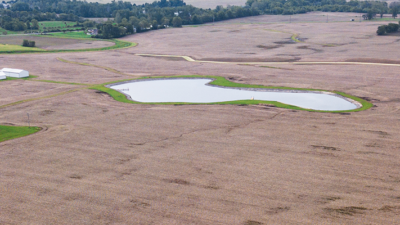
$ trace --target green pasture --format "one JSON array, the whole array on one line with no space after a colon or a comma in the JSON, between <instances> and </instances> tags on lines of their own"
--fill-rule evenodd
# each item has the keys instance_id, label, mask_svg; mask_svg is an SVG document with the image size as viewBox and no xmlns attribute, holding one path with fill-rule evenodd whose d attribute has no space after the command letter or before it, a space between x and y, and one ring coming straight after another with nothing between
<instances>
[{"instance_id":1,"label":"green pasture","mask_svg":"<svg viewBox=\"0 0 400 225\"><path fill-rule=\"evenodd\" d=\"M51 33L46 36L61 38L65 38L82 39L91 39L91 35L87 35L84 31L80 31L76 32L63 32Z\"/></svg>"},{"instance_id":2,"label":"green pasture","mask_svg":"<svg viewBox=\"0 0 400 225\"><path fill-rule=\"evenodd\" d=\"M64 21L40 21L38 22L39 26L39 30L42 31L44 31L48 29L58 29L62 30L71 29L81 29L81 27L74 27L72 26L76 24L76 22ZM68 27L69 26L71 27Z\"/></svg>"},{"instance_id":3,"label":"green pasture","mask_svg":"<svg viewBox=\"0 0 400 225\"><path fill-rule=\"evenodd\" d=\"M16 126L10 126L0 125L0 142L25 136L35 133L41 130L41 128L37 127Z\"/></svg>"}]
</instances>

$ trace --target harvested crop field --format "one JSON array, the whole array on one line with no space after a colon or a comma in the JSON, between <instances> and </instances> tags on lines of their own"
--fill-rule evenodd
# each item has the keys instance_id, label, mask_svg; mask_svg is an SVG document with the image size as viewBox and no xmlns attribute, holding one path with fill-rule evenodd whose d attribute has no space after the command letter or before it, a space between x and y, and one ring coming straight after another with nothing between
<instances>
[{"instance_id":1,"label":"harvested crop field","mask_svg":"<svg viewBox=\"0 0 400 225\"><path fill-rule=\"evenodd\" d=\"M18 45L22 45L23 40L26 39L31 41L35 41L35 45L36 47L48 50L57 50L76 49L99 48L112 46L116 43L106 41L82 40L74 39L58 38L46 37L27 35L19 36L11 35L6 36L0 36L0 44Z\"/></svg>"},{"instance_id":2,"label":"harvested crop field","mask_svg":"<svg viewBox=\"0 0 400 225\"><path fill-rule=\"evenodd\" d=\"M396 36L375 36L377 26L388 22L277 23L281 16L261 16L195 27L159 30L129 36L122 39L140 44L133 48L94 52L37 54L0 55L1 66L24 69L39 77L22 81L14 80L0 82L0 124L28 125L26 113L30 113L30 125L45 128L40 133L0 143L0 224L235 224L239 225L260 224L396 224L400 216L400 154L400 82L396 48L399 44ZM99 91L87 88L92 85L144 76L183 75L189 74L225 76L230 81L241 83L330 90L343 92L366 99L374 104L373 108L359 112L329 113L298 111L263 105L148 105L122 103ZM189 56L195 60L214 59L215 63L171 59L180 56ZM319 14L296 15L302 20ZM280 46L276 48L262 48L261 46ZM354 64L334 64L341 62L354 62ZM145 53L158 55L138 56ZM332 64L315 64L319 62L327 62ZM260 23L251 23L256 18Z\"/></svg>"}]
</instances>

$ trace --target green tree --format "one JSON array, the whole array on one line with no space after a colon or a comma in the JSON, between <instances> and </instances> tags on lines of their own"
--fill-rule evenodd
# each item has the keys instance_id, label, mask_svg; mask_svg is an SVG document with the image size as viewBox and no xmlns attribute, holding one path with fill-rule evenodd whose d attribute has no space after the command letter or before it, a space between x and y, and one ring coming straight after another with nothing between
<instances>
[{"instance_id":1,"label":"green tree","mask_svg":"<svg viewBox=\"0 0 400 225\"><path fill-rule=\"evenodd\" d=\"M379 26L377 31L377 35L384 35L386 32L386 26L388 25L383 25Z\"/></svg>"},{"instance_id":2,"label":"green tree","mask_svg":"<svg viewBox=\"0 0 400 225\"><path fill-rule=\"evenodd\" d=\"M175 27L182 27L182 19L179 17L174 17L172 21L172 26Z\"/></svg>"},{"instance_id":3,"label":"green tree","mask_svg":"<svg viewBox=\"0 0 400 225\"><path fill-rule=\"evenodd\" d=\"M162 20L162 25L167 26L170 24L170 20L168 18L164 17Z\"/></svg>"},{"instance_id":4,"label":"green tree","mask_svg":"<svg viewBox=\"0 0 400 225\"><path fill-rule=\"evenodd\" d=\"M370 11L369 9L366 15L366 17L368 20L372 20L375 16L376 14L374 10L370 9Z\"/></svg>"},{"instance_id":5,"label":"green tree","mask_svg":"<svg viewBox=\"0 0 400 225\"><path fill-rule=\"evenodd\" d=\"M23 39L23 41L22 46L27 47L29 46L29 40Z\"/></svg>"},{"instance_id":6,"label":"green tree","mask_svg":"<svg viewBox=\"0 0 400 225\"><path fill-rule=\"evenodd\" d=\"M126 28L127 28L127 31L126 32L130 34L133 34L134 32L133 25L129 24L128 24Z\"/></svg>"},{"instance_id":7,"label":"green tree","mask_svg":"<svg viewBox=\"0 0 400 225\"><path fill-rule=\"evenodd\" d=\"M32 27L31 25L32 29L38 29L39 28L39 24L37 20L36 19L32 19L31 24L32 22Z\"/></svg>"},{"instance_id":8,"label":"green tree","mask_svg":"<svg viewBox=\"0 0 400 225\"><path fill-rule=\"evenodd\" d=\"M122 18L119 12L117 12L117 13L114 20L116 23L121 23L122 22Z\"/></svg>"},{"instance_id":9,"label":"green tree","mask_svg":"<svg viewBox=\"0 0 400 225\"><path fill-rule=\"evenodd\" d=\"M392 17L395 18L396 18L398 13L399 9L398 7L394 7L391 9Z\"/></svg>"},{"instance_id":10,"label":"green tree","mask_svg":"<svg viewBox=\"0 0 400 225\"><path fill-rule=\"evenodd\" d=\"M201 24L201 22L200 18L196 15L192 17L192 23L195 24Z\"/></svg>"},{"instance_id":11,"label":"green tree","mask_svg":"<svg viewBox=\"0 0 400 225\"><path fill-rule=\"evenodd\" d=\"M158 29L158 25L157 20L153 20L152 25L152 29L154 30Z\"/></svg>"}]
</instances>

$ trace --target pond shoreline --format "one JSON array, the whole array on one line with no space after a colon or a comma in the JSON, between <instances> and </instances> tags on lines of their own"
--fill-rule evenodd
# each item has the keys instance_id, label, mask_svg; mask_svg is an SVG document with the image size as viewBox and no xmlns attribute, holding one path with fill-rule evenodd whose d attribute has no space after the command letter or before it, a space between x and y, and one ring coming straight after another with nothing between
<instances>
[{"instance_id":1,"label":"pond shoreline","mask_svg":"<svg viewBox=\"0 0 400 225\"><path fill-rule=\"evenodd\" d=\"M329 95L340 98L351 103L357 107L349 110L356 110L364 106L359 102L350 98L343 96L339 94L327 91L320 91L287 89L269 88L266 85L266 88L258 88L236 87L232 87L209 84L216 80L216 78L202 77L171 77L169 78L150 78L138 79L126 81L105 85L105 87L112 89L121 93L126 96L128 100L141 103L151 103L149 102L142 102L135 100L129 95L120 90L111 88L111 87L124 84L140 82L148 81L167 80L174 80L191 79L191 80L195 79L199 80L200 79L211 80L204 85L217 88L221 88L235 90L251 91L260 92L271 92L294 93L309 93L318 94ZM336 111L346 111L344 110L333 110ZM308 107L303 109L309 109ZM268 101L266 100L260 100L263 101ZM190 104L191 102L186 102ZM192 102L194 104L198 103ZM320 111L319 109L315 111ZM203 103L206 104L208 103ZM316 109L311 109L314 110Z\"/></svg>"}]
</instances>

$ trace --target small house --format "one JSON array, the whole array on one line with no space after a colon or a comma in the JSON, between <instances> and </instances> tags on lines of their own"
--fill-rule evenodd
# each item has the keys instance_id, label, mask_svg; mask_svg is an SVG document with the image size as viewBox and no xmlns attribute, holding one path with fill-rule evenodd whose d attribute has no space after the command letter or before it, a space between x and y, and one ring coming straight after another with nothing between
<instances>
[{"instance_id":1,"label":"small house","mask_svg":"<svg viewBox=\"0 0 400 225\"><path fill-rule=\"evenodd\" d=\"M1 70L7 77L11 77L20 78L29 77L29 72L24 70L19 69L4 68Z\"/></svg>"},{"instance_id":2,"label":"small house","mask_svg":"<svg viewBox=\"0 0 400 225\"><path fill-rule=\"evenodd\" d=\"M98 35L98 29L89 29L87 35Z\"/></svg>"},{"instance_id":3,"label":"small house","mask_svg":"<svg viewBox=\"0 0 400 225\"><path fill-rule=\"evenodd\" d=\"M6 74L4 72L0 71L0 80L2 80L6 79Z\"/></svg>"}]
</instances>

